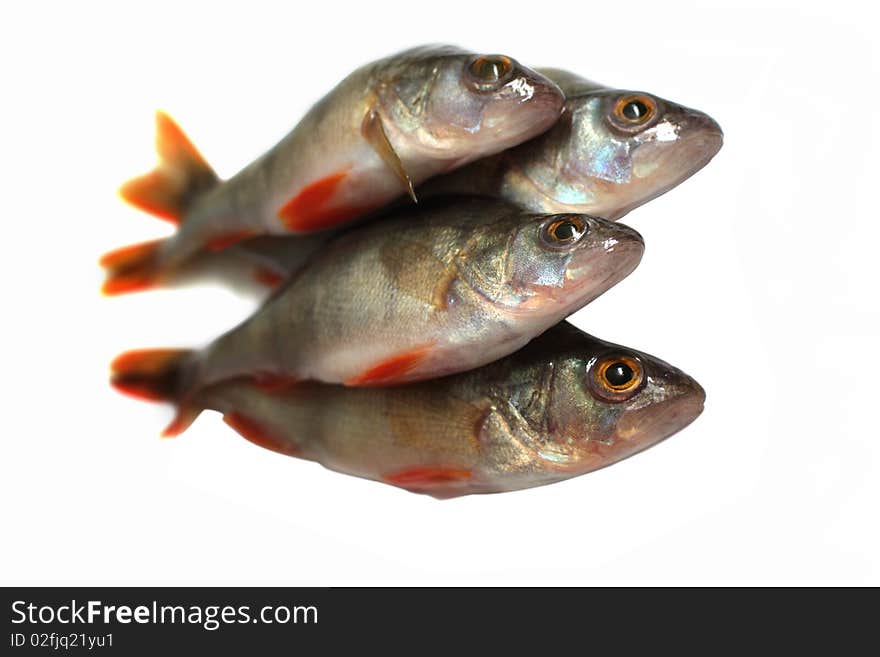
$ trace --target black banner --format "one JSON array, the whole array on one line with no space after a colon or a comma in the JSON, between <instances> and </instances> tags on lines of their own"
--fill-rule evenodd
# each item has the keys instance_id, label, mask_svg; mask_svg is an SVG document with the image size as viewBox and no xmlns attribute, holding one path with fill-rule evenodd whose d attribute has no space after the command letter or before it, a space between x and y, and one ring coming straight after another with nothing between
<instances>
[{"instance_id":1,"label":"black banner","mask_svg":"<svg viewBox=\"0 0 880 657\"><path fill-rule=\"evenodd\" d=\"M551 654L565 647L587 650L603 646L624 651L640 645L650 649L694 647L712 652L717 644L753 649L775 645L785 649L805 640L815 649L822 634L830 634L836 653L874 625L877 608L875 591L863 591L871 600L867 605L849 591L661 589L414 589L230 588L3 588L5 630L0 655L68 654L125 655L189 654L217 649L224 654L292 654L304 650L318 650L322 654L368 648L409 654L440 650L469 654L479 645L497 650L505 646L522 649L526 646Z\"/></svg>"}]
</instances>

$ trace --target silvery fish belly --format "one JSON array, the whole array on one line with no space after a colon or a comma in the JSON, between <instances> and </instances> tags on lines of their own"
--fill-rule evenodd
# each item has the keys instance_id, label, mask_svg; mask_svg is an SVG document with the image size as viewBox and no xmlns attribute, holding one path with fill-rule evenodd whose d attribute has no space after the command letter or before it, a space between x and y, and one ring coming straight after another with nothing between
<instances>
[{"instance_id":1,"label":"silvery fish belly","mask_svg":"<svg viewBox=\"0 0 880 657\"><path fill-rule=\"evenodd\" d=\"M463 374L411 385L380 388L356 388L304 382L272 393L244 380L229 381L200 391L193 404L222 412L226 423L253 443L280 453L319 462L330 469L442 498L471 494L504 492L558 482L614 463L656 444L689 424L703 411L703 388L683 372L649 355L593 338L566 324L560 324L507 358Z\"/></svg>"},{"instance_id":2,"label":"silvery fish belly","mask_svg":"<svg viewBox=\"0 0 880 657\"><path fill-rule=\"evenodd\" d=\"M706 114L644 92L610 89L558 69L538 69L558 84L566 95L565 107L559 121L548 131L526 143L429 182L419 193L424 196L445 193L471 193L503 198L530 210L550 212L583 212L614 220L675 187L705 166L722 147L723 136L720 126Z\"/></svg>"},{"instance_id":3,"label":"silvery fish belly","mask_svg":"<svg viewBox=\"0 0 880 657\"><path fill-rule=\"evenodd\" d=\"M444 199L427 208L401 210L398 214L354 229L331 241L256 312L252 317L199 352L156 350L128 352L115 360L113 382L121 390L150 398L179 397L228 378L247 377L271 386L292 381L313 380L357 386L376 386L426 379L475 368L509 354L619 282L637 266L644 248L641 236L629 227L586 215L529 213L492 199Z\"/></svg>"},{"instance_id":4,"label":"silvery fish belly","mask_svg":"<svg viewBox=\"0 0 880 657\"><path fill-rule=\"evenodd\" d=\"M407 193L415 200L414 187L429 178L514 146L548 129L560 115L564 98L558 87L547 78L502 55L478 55L450 46L427 46L410 50L359 68L319 101L278 145L230 179L221 182L177 125L166 114L157 114L157 148L161 161L156 169L123 185L120 194L134 205L179 225L176 234L169 239L128 247L107 254L102 261L108 272L104 293L115 294L150 288L162 283L162 279L202 250L219 250L256 235L288 235L327 230L353 220Z\"/></svg>"}]
</instances>

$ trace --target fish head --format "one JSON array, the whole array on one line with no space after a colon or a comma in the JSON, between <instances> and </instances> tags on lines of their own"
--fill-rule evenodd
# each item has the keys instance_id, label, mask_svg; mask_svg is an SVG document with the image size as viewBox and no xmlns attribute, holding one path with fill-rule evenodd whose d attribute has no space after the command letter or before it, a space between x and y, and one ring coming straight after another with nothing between
<instances>
[{"instance_id":1,"label":"fish head","mask_svg":"<svg viewBox=\"0 0 880 657\"><path fill-rule=\"evenodd\" d=\"M552 329L529 345L528 349L555 353L541 376L536 378L540 390L511 397L519 415L530 429L519 436L538 457L536 468L552 480L583 474L619 461L656 444L687 426L702 413L706 393L695 380L677 368L648 354L593 338L565 323Z\"/></svg>"},{"instance_id":2,"label":"fish head","mask_svg":"<svg viewBox=\"0 0 880 657\"><path fill-rule=\"evenodd\" d=\"M486 263L502 284L492 298L511 315L538 312L542 319L564 317L596 298L631 273L640 261L645 247L641 234L627 226L584 214L523 214L518 219L518 225L508 221L507 230L511 236L504 242L499 241L496 257L474 258L473 267L481 267Z\"/></svg>"},{"instance_id":3,"label":"fish head","mask_svg":"<svg viewBox=\"0 0 880 657\"><path fill-rule=\"evenodd\" d=\"M563 116L546 137L516 153L519 167L547 202L540 206L546 209L569 209L593 213L613 220L673 188L705 166L722 147L723 135L720 125L704 113L644 92L588 88L568 98Z\"/></svg>"},{"instance_id":4,"label":"fish head","mask_svg":"<svg viewBox=\"0 0 880 657\"><path fill-rule=\"evenodd\" d=\"M423 50L423 56L406 58L380 92L381 111L389 117L387 129L395 134L388 136L405 159L429 159L445 164L444 171L479 158L505 150L547 130L559 118L564 102L564 94L554 82L505 55L476 55L452 48Z\"/></svg>"}]
</instances>

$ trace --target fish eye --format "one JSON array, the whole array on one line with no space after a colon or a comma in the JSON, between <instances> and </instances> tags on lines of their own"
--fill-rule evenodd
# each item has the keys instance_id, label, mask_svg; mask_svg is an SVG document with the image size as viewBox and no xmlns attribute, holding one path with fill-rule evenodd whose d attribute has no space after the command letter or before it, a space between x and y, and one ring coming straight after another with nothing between
<instances>
[{"instance_id":1,"label":"fish eye","mask_svg":"<svg viewBox=\"0 0 880 657\"><path fill-rule=\"evenodd\" d=\"M497 89L508 81L514 70L513 60L503 55L485 55L474 58L467 67L468 74L472 82L477 89L487 91Z\"/></svg>"},{"instance_id":2,"label":"fish eye","mask_svg":"<svg viewBox=\"0 0 880 657\"><path fill-rule=\"evenodd\" d=\"M635 378L635 372L629 364L621 360L610 364L604 371L604 379L611 388L626 388Z\"/></svg>"},{"instance_id":3,"label":"fish eye","mask_svg":"<svg viewBox=\"0 0 880 657\"><path fill-rule=\"evenodd\" d=\"M640 390L645 380L641 363L637 358L623 354L611 354L602 357L593 362L589 368L589 388L594 395L607 402L618 403L629 399Z\"/></svg>"},{"instance_id":4,"label":"fish eye","mask_svg":"<svg viewBox=\"0 0 880 657\"><path fill-rule=\"evenodd\" d=\"M553 246L563 246L572 244L578 241L589 231L586 222L580 217L576 215L566 215L566 216L558 218L546 224L542 230L542 236L545 242Z\"/></svg>"},{"instance_id":5,"label":"fish eye","mask_svg":"<svg viewBox=\"0 0 880 657\"><path fill-rule=\"evenodd\" d=\"M626 103L621 109L621 113L626 120L637 122L644 120L650 111L646 104L641 99L635 99Z\"/></svg>"},{"instance_id":6,"label":"fish eye","mask_svg":"<svg viewBox=\"0 0 880 657\"><path fill-rule=\"evenodd\" d=\"M655 101L649 96L642 94L635 95L626 95L618 98L614 106L612 114L618 127L627 128L634 128L643 126L653 119L657 112L657 106Z\"/></svg>"}]
</instances>

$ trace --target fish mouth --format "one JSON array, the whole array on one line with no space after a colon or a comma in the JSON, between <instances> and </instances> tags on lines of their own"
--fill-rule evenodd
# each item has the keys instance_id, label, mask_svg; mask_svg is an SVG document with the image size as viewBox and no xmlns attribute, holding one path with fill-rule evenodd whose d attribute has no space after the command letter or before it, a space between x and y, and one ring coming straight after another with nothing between
<instances>
[{"instance_id":1,"label":"fish mouth","mask_svg":"<svg viewBox=\"0 0 880 657\"><path fill-rule=\"evenodd\" d=\"M630 202L609 213L609 218L616 220L638 207L662 195L680 185L707 165L723 147L723 133L719 125L705 114L694 118L685 125L674 142L647 142L638 146L633 153L634 189L641 189L641 194L634 194Z\"/></svg>"},{"instance_id":2,"label":"fish mouth","mask_svg":"<svg viewBox=\"0 0 880 657\"><path fill-rule=\"evenodd\" d=\"M639 232L622 224L612 224L616 230L611 232L600 242L574 252L564 274L564 279L561 284L531 286L532 293L515 305L506 307L504 311L508 316L519 316L536 314L545 320L550 317L556 323L590 303L616 285L634 271L640 262L644 251L644 243Z\"/></svg>"},{"instance_id":3,"label":"fish mouth","mask_svg":"<svg viewBox=\"0 0 880 657\"><path fill-rule=\"evenodd\" d=\"M581 290L588 287L593 294L583 303L588 303L621 281L634 271L642 259L645 247L643 238L636 230L620 223L615 223L612 230L595 246L575 253L567 272L567 278L574 283L574 288Z\"/></svg>"},{"instance_id":4,"label":"fish mouth","mask_svg":"<svg viewBox=\"0 0 880 657\"><path fill-rule=\"evenodd\" d=\"M701 386L687 376L687 381L678 385L668 398L661 401L653 401L638 409L625 411L618 420L614 430L607 440L588 440L584 450L575 454L550 454L538 451L548 469L558 472L583 474L617 463L656 445L690 425L703 412L705 393Z\"/></svg>"},{"instance_id":5,"label":"fish mouth","mask_svg":"<svg viewBox=\"0 0 880 657\"><path fill-rule=\"evenodd\" d=\"M695 381L684 374L677 383L668 384L671 388L666 399L649 404L642 408L627 411L619 420L616 431L617 439L630 444L634 453L656 444L680 431L692 423L703 412L706 396L704 389Z\"/></svg>"},{"instance_id":6,"label":"fish mouth","mask_svg":"<svg viewBox=\"0 0 880 657\"><path fill-rule=\"evenodd\" d=\"M691 131L681 139L681 145L684 152L690 155L691 166L685 169L679 182L682 182L707 165L720 150L723 145L723 133L720 127L714 120L707 116L702 116L699 121L698 128Z\"/></svg>"},{"instance_id":7,"label":"fish mouth","mask_svg":"<svg viewBox=\"0 0 880 657\"><path fill-rule=\"evenodd\" d=\"M521 90L526 89L529 93L520 93L519 102L534 102L536 107L549 111L554 114L554 120L561 114L565 103L565 95L559 86L552 80L533 70L523 67L521 73L513 84Z\"/></svg>"},{"instance_id":8,"label":"fish mouth","mask_svg":"<svg viewBox=\"0 0 880 657\"><path fill-rule=\"evenodd\" d=\"M681 150L681 155L678 159L682 172L679 182L682 182L707 165L720 150L723 145L723 132L719 124L708 115L694 111L683 123L677 150Z\"/></svg>"},{"instance_id":9,"label":"fish mouth","mask_svg":"<svg viewBox=\"0 0 880 657\"><path fill-rule=\"evenodd\" d=\"M556 123L562 113L564 105L564 98L556 85L548 80L546 83L537 83L535 86L535 93L530 102L534 104L536 114L543 113L545 117L537 134L544 132Z\"/></svg>"},{"instance_id":10,"label":"fish mouth","mask_svg":"<svg viewBox=\"0 0 880 657\"><path fill-rule=\"evenodd\" d=\"M709 163L720 150L723 144L723 133L717 123L708 116L698 116L685 123L679 131L679 137L671 142L655 141L643 143L634 150L634 170L641 168L648 170L643 178L649 179L655 175L658 185L663 185L663 192L678 185Z\"/></svg>"},{"instance_id":11,"label":"fish mouth","mask_svg":"<svg viewBox=\"0 0 880 657\"><path fill-rule=\"evenodd\" d=\"M544 132L554 124L562 112L565 100L563 93L555 83L534 72L524 71L506 86L508 91L503 100L499 100L489 104L485 109L481 118L481 127L493 130L504 129L510 136L510 147Z\"/></svg>"}]
</instances>

